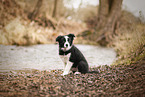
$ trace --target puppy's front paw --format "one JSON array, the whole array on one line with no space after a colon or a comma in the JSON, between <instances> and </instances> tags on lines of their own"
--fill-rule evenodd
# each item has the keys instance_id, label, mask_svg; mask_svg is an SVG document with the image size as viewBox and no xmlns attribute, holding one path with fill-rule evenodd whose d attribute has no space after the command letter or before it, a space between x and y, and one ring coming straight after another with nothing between
<instances>
[{"instance_id":1,"label":"puppy's front paw","mask_svg":"<svg viewBox=\"0 0 145 97\"><path fill-rule=\"evenodd\" d=\"M74 75L80 75L82 73L79 72L75 72Z\"/></svg>"},{"instance_id":2,"label":"puppy's front paw","mask_svg":"<svg viewBox=\"0 0 145 97\"><path fill-rule=\"evenodd\" d=\"M67 75L67 73L63 73L63 74L60 75L63 76Z\"/></svg>"}]
</instances>

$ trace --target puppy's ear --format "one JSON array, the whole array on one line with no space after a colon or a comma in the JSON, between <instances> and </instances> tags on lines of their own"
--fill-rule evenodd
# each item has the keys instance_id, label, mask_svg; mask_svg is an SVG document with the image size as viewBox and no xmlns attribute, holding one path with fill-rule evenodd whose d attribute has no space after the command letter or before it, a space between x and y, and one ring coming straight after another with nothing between
<instances>
[{"instance_id":1,"label":"puppy's ear","mask_svg":"<svg viewBox=\"0 0 145 97\"><path fill-rule=\"evenodd\" d=\"M75 35L73 34L68 34L69 37L75 37Z\"/></svg>"},{"instance_id":2,"label":"puppy's ear","mask_svg":"<svg viewBox=\"0 0 145 97\"><path fill-rule=\"evenodd\" d=\"M56 42L59 42L62 37L61 35L56 38Z\"/></svg>"}]
</instances>

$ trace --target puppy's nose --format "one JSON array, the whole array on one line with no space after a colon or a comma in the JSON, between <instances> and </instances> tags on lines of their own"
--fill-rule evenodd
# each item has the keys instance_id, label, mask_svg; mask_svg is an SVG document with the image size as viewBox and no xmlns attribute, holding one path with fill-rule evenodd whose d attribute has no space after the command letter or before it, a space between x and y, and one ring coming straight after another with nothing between
<instances>
[{"instance_id":1,"label":"puppy's nose","mask_svg":"<svg viewBox=\"0 0 145 97\"><path fill-rule=\"evenodd\" d=\"M68 44L66 44L66 47L68 47Z\"/></svg>"}]
</instances>

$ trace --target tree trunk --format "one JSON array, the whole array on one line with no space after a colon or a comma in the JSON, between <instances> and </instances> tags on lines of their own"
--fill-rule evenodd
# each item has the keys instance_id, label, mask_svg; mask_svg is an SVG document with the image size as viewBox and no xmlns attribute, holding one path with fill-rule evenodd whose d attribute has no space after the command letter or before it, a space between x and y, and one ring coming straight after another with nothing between
<instances>
[{"instance_id":1,"label":"tree trunk","mask_svg":"<svg viewBox=\"0 0 145 97\"><path fill-rule=\"evenodd\" d=\"M99 8L98 12L99 10L98 15L97 21L98 19L97 28L101 28L100 29L105 26L106 21L109 11L109 7L108 2L110 1L106 0L99 0L100 4L99 3Z\"/></svg>"},{"instance_id":2,"label":"tree trunk","mask_svg":"<svg viewBox=\"0 0 145 97\"><path fill-rule=\"evenodd\" d=\"M39 13L40 9L42 5L43 0L38 0L36 5L32 13L31 12L28 16L29 19L34 20Z\"/></svg>"},{"instance_id":3,"label":"tree trunk","mask_svg":"<svg viewBox=\"0 0 145 97\"><path fill-rule=\"evenodd\" d=\"M97 19L98 23L97 22L97 27L95 28L100 29L101 29L101 33L102 33L98 39L97 38L97 42L98 42L103 45L107 43L112 39L114 34L115 34L115 30L117 25L118 20L120 17L121 11L122 1L124 0L99 0L99 2L100 2L98 15L99 15Z\"/></svg>"},{"instance_id":4,"label":"tree trunk","mask_svg":"<svg viewBox=\"0 0 145 97\"><path fill-rule=\"evenodd\" d=\"M58 0L55 0L54 3L54 7L52 17L56 17L57 8L57 4Z\"/></svg>"}]
</instances>

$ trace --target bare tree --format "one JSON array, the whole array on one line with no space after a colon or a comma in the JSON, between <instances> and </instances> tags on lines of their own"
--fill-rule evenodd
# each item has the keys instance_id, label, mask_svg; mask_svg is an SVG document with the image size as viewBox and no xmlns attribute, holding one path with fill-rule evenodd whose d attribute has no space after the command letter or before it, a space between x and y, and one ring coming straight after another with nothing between
<instances>
[{"instance_id":1,"label":"bare tree","mask_svg":"<svg viewBox=\"0 0 145 97\"><path fill-rule=\"evenodd\" d=\"M36 18L37 14L38 15L43 2L43 0L38 0L36 5L33 11L33 12L28 15L28 18L32 20Z\"/></svg>"},{"instance_id":2,"label":"bare tree","mask_svg":"<svg viewBox=\"0 0 145 97\"><path fill-rule=\"evenodd\" d=\"M57 7L58 0L55 0L54 3L54 7L52 17L56 17Z\"/></svg>"},{"instance_id":3,"label":"bare tree","mask_svg":"<svg viewBox=\"0 0 145 97\"><path fill-rule=\"evenodd\" d=\"M97 40L98 42L103 41L108 42L111 38L112 40L112 36L115 34L115 30L117 26L117 24L121 14L121 10L122 2L124 0L99 0L99 10L98 14L99 12L97 19L98 22L96 27L97 29L101 29L102 34Z\"/></svg>"}]
</instances>

